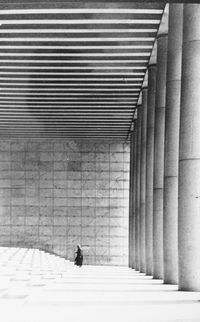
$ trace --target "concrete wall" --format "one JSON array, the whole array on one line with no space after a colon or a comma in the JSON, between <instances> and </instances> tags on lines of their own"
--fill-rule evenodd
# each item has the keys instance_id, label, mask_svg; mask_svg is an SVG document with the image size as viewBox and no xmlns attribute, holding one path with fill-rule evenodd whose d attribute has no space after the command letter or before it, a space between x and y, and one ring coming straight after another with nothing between
<instances>
[{"instance_id":1,"label":"concrete wall","mask_svg":"<svg viewBox=\"0 0 200 322\"><path fill-rule=\"evenodd\" d=\"M74 251L78 243L84 246L84 262L90 264L112 264L127 265L128 257L128 215L129 145L118 143L96 143L59 140L44 140L0 140L0 245L11 246L37 247L73 259Z\"/></svg>"}]
</instances>

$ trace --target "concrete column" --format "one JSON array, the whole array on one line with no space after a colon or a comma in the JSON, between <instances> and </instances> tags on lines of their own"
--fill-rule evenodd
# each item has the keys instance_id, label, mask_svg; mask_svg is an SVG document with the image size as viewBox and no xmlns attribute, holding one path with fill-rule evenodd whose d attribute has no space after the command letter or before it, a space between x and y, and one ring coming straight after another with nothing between
<instances>
[{"instance_id":1,"label":"concrete column","mask_svg":"<svg viewBox=\"0 0 200 322\"><path fill-rule=\"evenodd\" d=\"M157 71L156 94L155 117L155 131L154 154L154 177L153 200L153 277L159 279L163 279L163 198L164 176L164 148L165 126L165 111L166 81L167 55L167 34L163 34L158 37L157 44L158 44L157 53Z\"/></svg>"},{"instance_id":2,"label":"concrete column","mask_svg":"<svg viewBox=\"0 0 200 322\"><path fill-rule=\"evenodd\" d=\"M146 240L146 275L153 275L153 185L154 151L154 137L155 115L155 103L156 81L156 66L157 65L153 64L148 67L148 89L147 112L147 139L146 162L146 218L145 222Z\"/></svg>"},{"instance_id":3,"label":"concrete column","mask_svg":"<svg viewBox=\"0 0 200 322\"><path fill-rule=\"evenodd\" d=\"M138 105L138 109L137 110L138 114L137 127L137 144L136 171L137 171L136 176L136 181L137 179L136 186L136 221L135 225L136 253L136 257L135 268L136 270L140 270L140 181L141 153L141 105Z\"/></svg>"},{"instance_id":4,"label":"concrete column","mask_svg":"<svg viewBox=\"0 0 200 322\"><path fill-rule=\"evenodd\" d=\"M137 202L136 204L137 198L136 200L137 188L137 117L134 121L133 136L134 147L133 152L134 167L133 170L133 213L134 215L132 223L133 227L133 268L136 268L136 231L137 223L136 219L137 209Z\"/></svg>"},{"instance_id":5,"label":"concrete column","mask_svg":"<svg viewBox=\"0 0 200 322\"><path fill-rule=\"evenodd\" d=\"M182 48L183 6L182 4L170 4L169 9L169 20L168 43L167 73L166 102L165 131L165 157L164 180L164 206L163 229L164 253L164 283L173 284L178 284L178 173L179 151L179 136L180 114L181 79Z\"/></svg>"},{"instance_id":6,"label":"concrete column","mask_svg":"<svg viewBox=\"0 0 200 322\"><path fill-rule=\"evenodd\" d=\"M134 145L133 138L133 132L131 132L130 137L130 171L129 190L129 267L133 268L133 200L134 196L133 187L133 173L134 161L133 156L134 154L133 149Z\"/></svg>"},{"instance_id":7,"label":"concrete column","mask_svg":"<svg viewBox=\"0 0 200 322\"><path fill-rule=\"evenodd\" d=\"M140 176L140 272L144 273L146 270L146 261L145 242L145 206L146 198L145 200L146 192L146 138L147 116L147 91L148 91L147 87L143 87L142 92L142 100L141 121L141 155Z\"/></svg>"},{"instance_id":8,"label":"concrete column","mask_svg":"<svg viewBox=\"0 0 200 322\"><path fill-rule=\"evenodd\" d=\"M178 240L179 262L179 289L189 291L200 291L200 4L185 4L183 18L183 41L182 64L181 110L180 111L180 136L179 171L179 199L178 222Z\"/></svg>"}]
</instances>

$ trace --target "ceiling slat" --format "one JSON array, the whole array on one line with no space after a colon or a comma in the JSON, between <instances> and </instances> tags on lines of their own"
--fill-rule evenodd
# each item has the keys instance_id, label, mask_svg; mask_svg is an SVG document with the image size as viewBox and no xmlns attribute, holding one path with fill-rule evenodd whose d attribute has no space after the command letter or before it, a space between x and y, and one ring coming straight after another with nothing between
<instances>
[{"instance_id":1,"label":"ceiling slat","mask_svg":"<svg viewBox=\"0 0 200 322\"><path fill-rule=\"evenodd\" d=\"M46 10L53 9L80 9L88 9L86 8L95 9L114 9L112 8L121 9L141 9L164 10L164 3L157 2L151 3L147 2L143 2L123 1L119 0L111 1L107 0L95 1L91 0L81 1L82 0L77 1L73 1L59 0L55 1L49 0L37 0L33 1L27 0L6 0L6 4L4 0L0 0L0 9L7 9L12 10L23 9L21 10L28 9L30 10L35 9L43 9L41 10L48 9Z\"/></svg>"}]
</instances>

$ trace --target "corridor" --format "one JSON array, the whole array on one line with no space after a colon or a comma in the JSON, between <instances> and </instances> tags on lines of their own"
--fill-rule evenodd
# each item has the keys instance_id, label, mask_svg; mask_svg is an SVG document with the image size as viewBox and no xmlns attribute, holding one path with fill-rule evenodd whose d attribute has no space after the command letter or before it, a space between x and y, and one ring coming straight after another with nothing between
<instances>
[{"instance_id":1,"label":"corridor","mask_svg":"<svg viewBox=\"0 0 200 322\"><path fill-rule=\"evenodd\" d=\"M161 322L200 322L200 107L200 3L137 2L128 0L77 1L63 0L0 0L0 301L2 322L80 322L84 321ZM75 247L81 245L85 265L80 269L73 265Z\"/></svg>"}]
</instances>

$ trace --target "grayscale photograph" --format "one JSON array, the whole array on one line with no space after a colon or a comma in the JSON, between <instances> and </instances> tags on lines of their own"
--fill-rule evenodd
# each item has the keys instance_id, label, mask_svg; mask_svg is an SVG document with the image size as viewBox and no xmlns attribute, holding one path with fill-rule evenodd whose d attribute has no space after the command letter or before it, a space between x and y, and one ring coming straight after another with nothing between
<instances>
[{"instance_id":1,"label":"grayscale photograph","mask_svg":"<svg viewBox=\"0 0 200 322\"><path fill-rule=\"evenodd\" d=\"M1 322L200 322L200 3L186 1L124 0L0 0L0 296Z\"/></svg>"}]
</instances>

